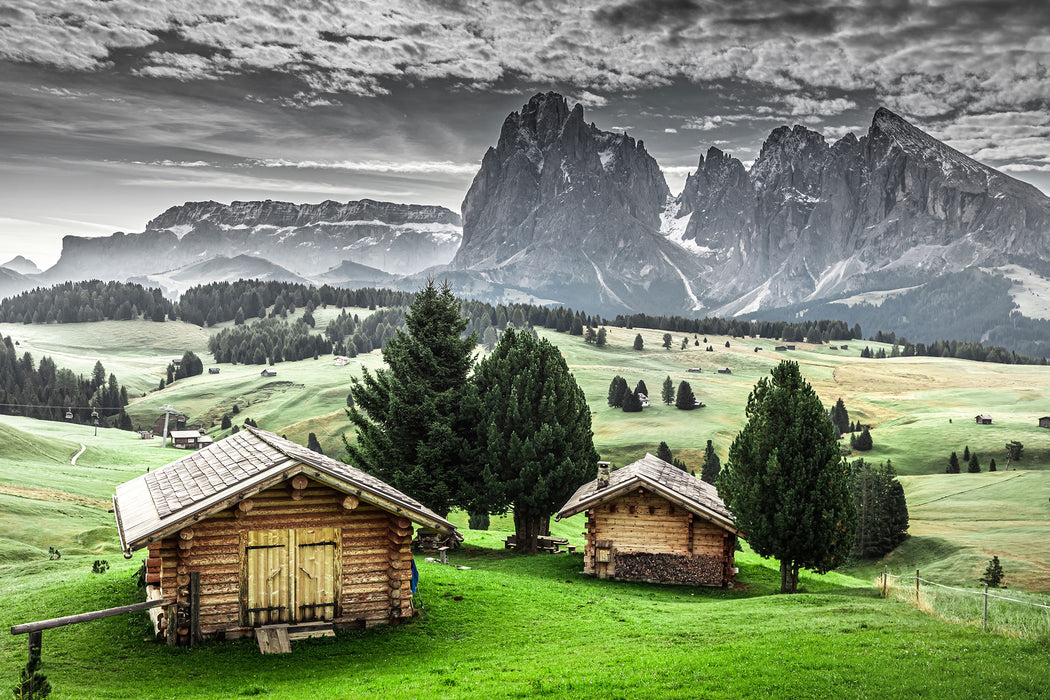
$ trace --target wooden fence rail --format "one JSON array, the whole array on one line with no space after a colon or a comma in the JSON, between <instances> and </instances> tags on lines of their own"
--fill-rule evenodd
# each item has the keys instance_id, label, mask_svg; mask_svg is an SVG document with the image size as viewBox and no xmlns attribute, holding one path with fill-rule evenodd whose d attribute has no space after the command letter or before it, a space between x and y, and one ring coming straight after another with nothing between
<instances>
[{"instance_id":1,"label":"wooden fence rail","mask_svg":"<svg viewBox=\"0 0 1050 700\"><path fill-rule=\"evenodd\" d=\"M126 613L141 611L164 605L171 602L163 599L158 599L149 601L101 610L17 625L11 627L11 634L16 635L30 633L54 628L108 617Z\"/></svg>"},{"instance_id":2,"label":"wooden fence rail","mask_svg":"<svg viewBox=\"0 0 1050 700\"><path fill-rule=\"evenodd\" d=\"M134 604L45 620L12 626L11 631L12 635L28 634L29 658L33 658L34 650L39 654L42 650L42 634L43 630L109 617L121 614L146 610L170 603L163 598Z\"/></svg>"}]
</instances>

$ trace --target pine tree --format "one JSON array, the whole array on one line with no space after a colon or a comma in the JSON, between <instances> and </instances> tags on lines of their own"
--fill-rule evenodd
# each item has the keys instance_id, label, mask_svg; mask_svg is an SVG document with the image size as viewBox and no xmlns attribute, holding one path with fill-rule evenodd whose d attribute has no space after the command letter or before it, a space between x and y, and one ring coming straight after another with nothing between
<instances>
[{"instance_id":1,"label":"pine tree","mask_svg":"<svg viewBox=\"0 0 1050 700\"><path fill-rule=\"evenodd\" d=\"M549 518L591 474L598 459L593 443L590 412L584 395L570 372L559 350L545 339L537 340L527 333L507 330L493 354L478 363L472 380L477 392L477 407L474 419L478 427L480 476L476 479L475 499L469 510L501 513L513 507L517 549L536 553L536 536L549 529Z\"/></svg>"},{"instance_id":2,"label":"pine tree","mask_svg":"<svg viewBox=\"0 0 1050 700\"><path fill-rule=\"evenodd\" d=\"M584 336L584 340L586 343L593 344L597 341L597 334L595 330L591 326L587 326Z\"/></svg>"},{"instance_id":3,"label":"pine tree","mask_svg":"<svg viewBox=\"0 0 1050 700\"><path fill-rule=\"evenodd\" d=\"M730 447L729 457L717 481L719 493L734 514L736 525L756 553L780 560L782 593L796 592L801 567L823 573L841 564L852 548L856 522L856 509L850 487L850 469L840 456L834 427L827 419L818 395L803 378L796 362L783 361L771 371L771 378L761 378L749 397L746 410L747 422Z\"/></svg>"},{"instance_id":4,"label":"pine tree","mask_svg":"<svg viewBox=\"0 0 1050 700\"><path fill-rule=\"evenodd\" d=\"M1006 587L1003 585L1004 575L1004 571L996 555L990 560L983 575L979 580L979 582L986 585L991 588L999 588Z\"/></svg>"},{"instance_id":5,"label":"pine tree","mask_svg":"<svg viewBox=\"0 0 1050 700\"><path fill-rule=\"evenodd\" d=\"M655 456L664 461L672 464L673 456L671 450L665 441L661 441L657 449Z\"/></svg>"},{"instance_id":6,"label":"pine tree","mask_svg":"<svg viewBox=\"0 0 1050 700\"><path fill-rule=\"evenodd\" d=\"M597 337L595 343L596 347L601 348L607 345L607 330L603 327L598 330Z\"/></svg>"},{"instance_id":7,"label":"pine tree","mask_svg":"<svg viewBox=\"0 0 1050 700\"><path fill-rule=\"evenodd\" d=\"M962 461L965 462L969 462L970 460L970 452L967 444L964 449L964 452L962 456Z\"/></svg>"},{"instance_id":8,"label":"pine tree","mask_svg":"<svg viewBox=\"0 0 1050 700\"><path fill-rule=\"evenodd\" d=\"M857 435L856 441L852 440L852 434L851 437L851 446L855 447L858 451L870 451L873 447L873 441L868 428L866 426L858 437Z\"/></svg>"},{"instance_id":9,"label":"pine tree","mask_svg":"<svg viewBox=\"0 0 1050 700\"><path fill-rule=\"evenodd\" d=\"M705 450L704 459L701 470L701 480L714 486L721 470L721 465L720 460L714 450L712 440L708 439Z\"/></svg>"},{"instance_id":10,"label":"pine tree","mask_svg":"<svg viewBox=\"0 0 1050 700\"><path fill-rule=\"evenodd\" d=\"M981 471L979 463L978 456L976 452L973 453L972 452L968 461L968 473L980 473Z\"/></svg>"},{"instance_id":11,"label":"pine tree","mask_svg":"<svg viewBox=\"0 0 1050 700\"><path fill-rule=\"evenodd\" d=\"M468 321L459 315L460 305L447 282L439 289L430 279L405 313L405 330L398 329L381 350L388 368L365 373L361 379L351 378L351 387L357 405L347 409L347 414L356 431L356 443L344 438L348 461L406 493L444 517L453 506L466 505L471 477L464 466L471 463L470 446L474 440L472 418L466 408L471 399L468 382L477 335L462 336Z\"/></svg>"},{"instance_id":12,"label":"pine tree","mask_svg":"<svg viewBox=\"0 0 1050 700\"><path fill-rule=\"evenodd\" d=\"M851 431L848 412L841 397L840 396L831 412L831 416L832 420L841 435Z\"/></svg>"},{"instance_id":13,"label":"pine tree","mask_svg":"<svg viewBox=\"0 0 1050 700\"><path fill-rule=\"evenodd\" d=\"M232 422L229 414L224 414L221 420L220 427L223 430L227 430L231 428Z\"/></svg>"},{"instance_id":14,"label":"pine tree","mask_svg":"<svg viewBox=\"0 0 1050 700\"><path fill-rule=\"evenodd\" d=\"M675 393L674 383L668 374L663 383L661 396L665 405L670 405L674 403Z\"/></svg>"},{"instance_id":15,"label":"pine tree","mask_svg":"<svg viewBox=\"0 0 1050 700\"><path fill-rule=\"evenodd\" d=\"M625 379L618 375L612 379L609 390L607 401L609 406L618 408L622 406L625 395L629 393L629 388Z\"/></svg>"},{"instance_id":16,"label":"pine tree","mask_svg":"<svg viewBox=\"0 0 1050 700\"><path fill-rule=\"evenodd\" d=\"M621 407L624 412L643 412L643 406L640 399L636 393L628 391L624 395L621 403Z\"/></svg>"},{"instance_id":17,"label":"pine tree","mask_svg":"<svg viewBox=\"0 0 1050 700\"><path fill-rule=\"evenodd\" d=\"M671 333L665 333L663 336L663 344L662 342L663 347L669 350L671 348L673 340Z\"/></svg>"},{"instance_id":18,"label":"pine tree","mask_svg":"<svg viewBox=\"0 0 1050 700\"><path fill-rule=\"evenodd\" d=\"M635 350L643 350L644 346L644 342L642 337L639 332L636 336L633 346Z\"/></svg>"},{"instance_id":19,"label":"pine tree","mask_svg":"<svg viewBox=\"0 0 1050 700\"><path fill-rule=\"evenodd\" d=\"M647 398L649 393L644 380L639 380L634 390L636 394L644 394Z\"/></svg>"},{"instance_id":20,"label":"pine tree","mask_svg":"<svg viewBox=\"0 0 1050 700\"><path fill-rule=\"evenodd\" d=\"M52 688L45 675L38 670L40 665L40 646L30 646L28 663L21 670L19 682L12 689L15 700L42 700L51 693Z\"/></svg>"},{"instance_id":21,"label":"pine tree","mask_svg":"<svg viewBox=\"0 0 1050 700\"><path fill-rule=\"evenodd\" d=\"M991 458L989 464L988 471L993 472L997 471L996 462L994 458Z\"/></svg>"},{"instance_id":22,"label":"pine tree","mask_svg":"<svg viewBox=\"0 0 1050 700\"><path fill-rule=\"evenodd\" d=\"M960 467L959 458L954 450L950 455L949 459L949 463L945 473L951 474L955 474L960 473Z\"/></svg>"},{"instance_id":23,"label":"pine tree","mask_svg":"<svg viewBox=\"0 0 1050 700\"><path fill-rule=\"evenodd\" d=\"M308 442L307 447L311 450L320 454L324 454L323 450L315 433L310 432L308 436Z\"/></svg>"},{"instance_id":24,"label":"pine tree","mask_svg":"<svg viewBox=\"0 0 1050 700\"><path fill-rule=\"evenodd\" d=\"M696 400L690 385L688 381L682 380L678 387L675 402L676 408L682 410L692 410L695 408Z\"/></svg>"}]
</instances>

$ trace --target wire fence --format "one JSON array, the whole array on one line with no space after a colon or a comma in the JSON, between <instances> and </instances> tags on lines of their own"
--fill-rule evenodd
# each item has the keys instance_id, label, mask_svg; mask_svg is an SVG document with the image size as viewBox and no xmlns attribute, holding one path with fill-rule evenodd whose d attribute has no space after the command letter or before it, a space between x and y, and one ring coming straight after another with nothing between
<instances>
[{"instance_id":1,"label":"wire fence","mask_svg":"<svg viewBox=\"0 0 1050 700\"><path fill-rule=\"evenodd\" d=\"M876 584L881 590L883 597L891 597L908 602L930 615L955 623L980 627L984 630L1010 636L1029 637L1050 636L1050 600L1046 596L1018 591L1005 595L1001 589L970 589L945 585L921 577L917 569L914 575L899 576L885 572L877 578Z\"/></svg>"}]
</instances>

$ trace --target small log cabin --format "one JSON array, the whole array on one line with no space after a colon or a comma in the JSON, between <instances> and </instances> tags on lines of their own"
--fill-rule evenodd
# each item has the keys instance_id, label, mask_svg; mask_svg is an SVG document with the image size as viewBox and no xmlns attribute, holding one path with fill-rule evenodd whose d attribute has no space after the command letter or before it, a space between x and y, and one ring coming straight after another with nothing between
<instances>
[{"instance_id":1,"label":"small log cabin","mask_svg":"<svg viewBox=\"0 0 1050 700\"><path fill-rule=\"evenodd\" d=\"M584 572L606 579L716 586L730 585L736 572L734 560L737 531L730 512L711 485L648 453L644 458L610 473L604 463L599 468L599 478L580 487L556 515L556 520L586 511L587 516Z\"/></svg>"},{"instance_id":2,"label":"small log cabin","mask_svg":"<svg viewBox=\"0 0 1050 700\"><path fill-rule=\"evenodd\" d=\"M259 627L269 625L356 627L394 624L415 614L411 600L413 560L410 548L415 524L459 537L453 525L418 502L363 471L256 428L250 427L189 455L118 486L113 501L121 548L128 559L138 549L149 548L146 564L147 598L176 601L154 619L157 633L165 635L169 644L192 643L200 639L251 636Z\"/></svg>"},{"instance_id":3,"label":"small log cabin","mask_svg":"<svg viewBox=\"0 0 1050 700\"><path fill-rule=\"evenodd\" d=\"M1044 428L1050 428L1050 416L1045 416L1038 419L1038 423L1039 427Z\"/></svg>"}]
</instances>

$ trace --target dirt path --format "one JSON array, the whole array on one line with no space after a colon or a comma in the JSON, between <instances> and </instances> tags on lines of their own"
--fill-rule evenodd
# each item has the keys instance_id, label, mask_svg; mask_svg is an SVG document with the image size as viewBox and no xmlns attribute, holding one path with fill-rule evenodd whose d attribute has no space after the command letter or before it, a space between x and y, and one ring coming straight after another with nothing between
<instances>
[{"instance_id":1,"label":"dirt path","mask_svg":"<svg viewBox=\"0 0 1050 700\"><path fill-rule=\"evenodd\" d=\"M86 450L86 444L81 443L80 449L71 459L71 465L76 467L76 461Z\"/></svg>"}]
</instances>

